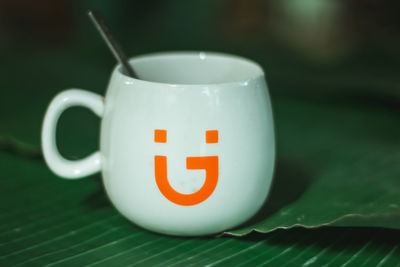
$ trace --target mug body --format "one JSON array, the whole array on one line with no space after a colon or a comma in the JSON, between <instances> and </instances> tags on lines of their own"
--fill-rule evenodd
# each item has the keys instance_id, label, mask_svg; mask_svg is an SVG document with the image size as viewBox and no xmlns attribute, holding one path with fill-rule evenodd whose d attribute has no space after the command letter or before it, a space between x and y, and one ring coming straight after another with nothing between
<instances>
[{"instance_id":1,"label":"mug body","mask_svg":"<svg viewBox=\"0 0 400 267\"><path fill-rule=\"evenodd\" d=\"M239 57L216 53L185 52L181 53L161 53L137 57L130 60L141 81L124 75L119 66L113 72L105 99L105 110L101 128L101 147L103 179L108 196L117 209L127 218L143 228L162 233L174 235L202 235L216 233L236 226L246 221L258 211L268 195L273 175L275 152L274 127L270 100L263 71L256 63Z\"/></svg>"}]
</instances>

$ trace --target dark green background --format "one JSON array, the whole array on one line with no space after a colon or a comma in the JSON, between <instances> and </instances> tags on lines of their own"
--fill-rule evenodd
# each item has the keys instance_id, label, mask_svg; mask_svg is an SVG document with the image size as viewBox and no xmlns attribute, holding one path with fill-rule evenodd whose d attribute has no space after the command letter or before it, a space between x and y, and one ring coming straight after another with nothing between
<instances>
[{"instance_id":1,"label":"dark green background","mask_svg":"<svg viewBox=\"0 0 400 267\"><path fill-rule=\"evenodd\" d=\"M400 227L399 142L400 125L399 114L400 57L399 26L395 16L399 6L396 1L368 2L361 6L355 0L347 3L338 22L341 26L337 35L324 45L317 44L317 38L302 46L305 37L282 38L280 30L285 21L275 18L271 1L38 1L33 4L28 1L3 1L0 5L0 91L0 266L11 266L19 264L30 266L53 263L75 266L94 263L106 266L122 266L136 264L146 266L175 264L183 266L214 263L228 266L266 264L277 266L284 264L295 265L378 265L396 266L400 260L399 231L380 228L323 227L319 229L304 229L274 230L280 227L292 227L299 218L298 224L315 228L346 214L362 214L367 217L354 217L335 224L339 226L383 226L391 229ZM261 218L235 231L242 234L255 229L269 234L253 233L243 237L225 236L197 238L177 238L162 236L139 229L122 218L110 205L102 188L99 175L79 181L62 180L53 175L44 164L39 151L41 122L48 103L55 94L66 88L80 88L103 94L115 61L85 15L88 8L100 10L129 56L158 51L183 50L219 51L241 55L259 62L265 70L270 89L277 129L278 166L273 194ZM99 120L87 110L73 107L62 116L58 130L58 147L67 158L80 158L98 148ZM290 209L295 211L292 218L286 219L281 215Z\"/></svg>"}]
</instances>

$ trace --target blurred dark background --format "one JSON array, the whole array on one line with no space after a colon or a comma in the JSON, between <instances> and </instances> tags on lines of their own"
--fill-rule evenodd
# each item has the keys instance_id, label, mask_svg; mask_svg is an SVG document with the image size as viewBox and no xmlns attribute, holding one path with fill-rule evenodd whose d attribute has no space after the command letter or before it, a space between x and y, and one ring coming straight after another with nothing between
<instances>
[{"instance_id":1,"label":"blurred dark background","mask_svg":"<svg viewBox=\"0 0 400 267\"><path fill-rule=\"evenodd\" d=\"M113 255L117 263L140 257L145 258L157 250L157 258L148 257L151 261L177 255L195 260L200 257L188 257L192 251L204 250L203 243L191 243L182 250L180 242L145 234L126 243L126 237L138 236L124 220L108 221L104 226L94 225L116 215L100 185L100 178L69 182L54 177L43 161L33 162L33 158L40 159L40 130L45 111L52 98L64 89L80 88L104 95L115 60L87 16L88 9L100 11L129 57L159 51L184 50L217 51L241 55L260 63L264 68L272 99L277 137L277 166L271 194L260 214L251 223L266 221L264 227L298 225L319 226L334 222L341 226L366 226L399 228L400 122L400 1L392 0L168 0L0 0L0 152L11 152L18 155L0 153L1 225L0 260L10 265L53 262L68 264L67 258L81 265ZM327 263L374 264L394 264L398 256L398 232L325 228L314 233L310 230L290 231L281 236L262 236L267 241L255 250L252 242L230 243L220 247L215 242L206 254L219 259L230 252L229 260L237 261L234 255L248 259L251 252L274 246L255 260L274 259L285 264L304 261L305 265ZM75 107L67 110L61 117L57 133L58 145L62 154L69 158L80 158L98 149L100 120L87 109ZM97 236L96 232L107 233L121 227L109 236ZM146 242L147 237L158 241Z\"/></svg>"},{"instance_id":2,"label":"blurred dark background","mask_svg":"<svg viewBox=\"0 0 400 267\"><path fill-rule=\"evenodd\" d=\"M129 56L158 51L179 50L208 50L232 53L251 58L264 67L273 100L282 97L355 108L362 106L370 106L397 111L400 94L400 38L399 1L357 0L246 0L163 1L102 0L36 0L0 0L0 89L0 135L11 136L34 146L39 146L40 127L44 111L52 97L61 90L72 87L85 89L104 94L111 71L116 62L87 17L87 10L92 9L100 11ZM92 145L88 152L97 147L97 141L93 137L98 130L98 121L89 111L75 108L63 115L62 120L69 123L60 123L59 133L67 144L78 143L74 134L79 129L84 134L78 138ZM76 155L76 148L65 145L62 151L72 150Z\"/></svg>"}]
</instances>

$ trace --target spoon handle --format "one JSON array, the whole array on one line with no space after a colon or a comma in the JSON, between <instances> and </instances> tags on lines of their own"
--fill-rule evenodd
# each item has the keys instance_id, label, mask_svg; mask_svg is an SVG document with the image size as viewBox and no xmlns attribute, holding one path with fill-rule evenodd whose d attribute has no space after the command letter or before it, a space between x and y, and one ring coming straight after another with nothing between
<instances>
[{"instance_id":1,"label":"spoon handle","mask_svg":"<svg viewBox=\"0 0 400 267\"><path fill-rule=\"evenodd\" d=\"M129 64L127 59L120 46L116 40L113 37L110 31L100 13L96 11L90 11L89 10L88 15L106 43L116 59L122 65L125 72L130 76L134 78L138 78L131 65Z\"/></svg>"}]
</instances>

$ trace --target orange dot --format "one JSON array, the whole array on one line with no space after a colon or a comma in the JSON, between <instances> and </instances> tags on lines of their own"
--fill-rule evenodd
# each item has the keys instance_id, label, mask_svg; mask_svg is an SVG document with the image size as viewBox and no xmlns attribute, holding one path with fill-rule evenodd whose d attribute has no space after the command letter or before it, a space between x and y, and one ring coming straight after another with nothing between
<instances>
[{"instance_id":1,"label":"orange dot","mask_svg":"<svg viewBox=\"0 0 400 267\"><path fill-rule=\"evenodd\" d=\"M154 132L154 141L157 143L166 143L167 141L167 130L163 130L157 129Z\"/></svg>"},{"instance_id":2,"label":"orange dot","mask_svg":"<svg viewBox=\"0 0 400 267\"><path fill-rule=\"evenodd\" d=\"M206 133L206 143L218 143L218 130L207 130Z\"/></svg>"}]
</instances>

